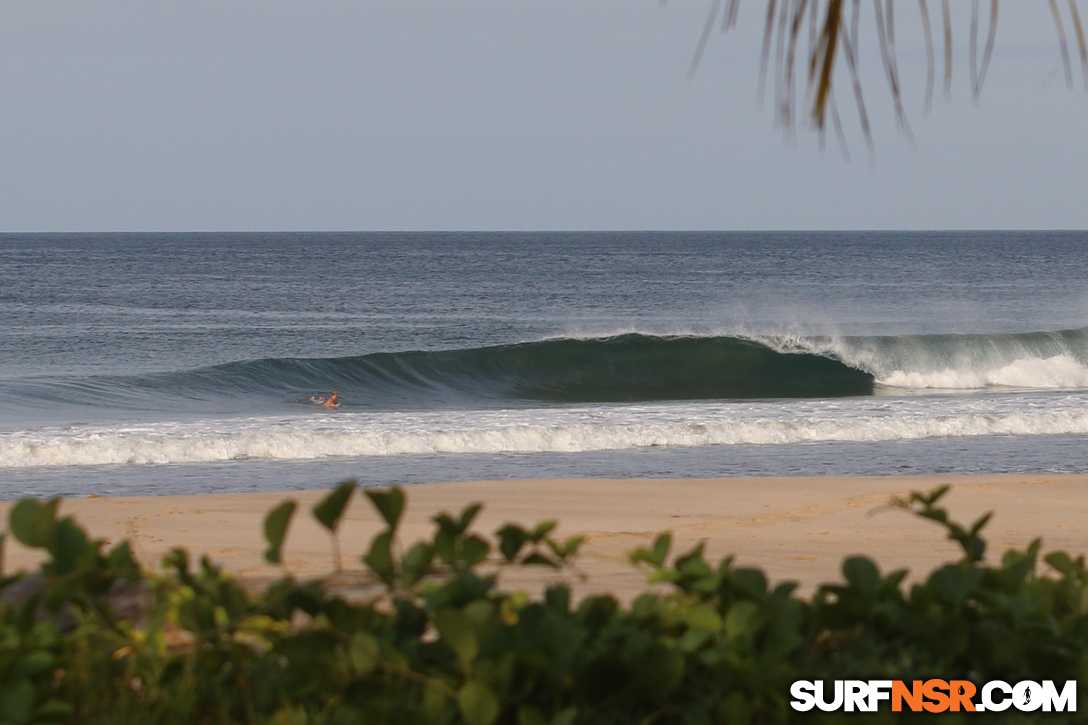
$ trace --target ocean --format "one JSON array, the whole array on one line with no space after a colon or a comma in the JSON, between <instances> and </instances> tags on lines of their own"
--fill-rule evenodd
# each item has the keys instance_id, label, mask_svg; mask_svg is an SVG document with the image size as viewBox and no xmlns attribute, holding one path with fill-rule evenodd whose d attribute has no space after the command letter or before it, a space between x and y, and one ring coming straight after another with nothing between
<instances>
[{"instance_id":1,"label":"ocean","mask_svg":"<svg viewBox=\"0 0 1088 725\"><path fill-rule=\"evenodd\" d=\"M678 477L1076 472L1088 471L1088 232L756 232L2 234L0 247L0 497L185 494L326 487L347 477L374 484L555 477ZM333 411L309 401L335 389L343 404Z\"/></svg>"}]
</instances>

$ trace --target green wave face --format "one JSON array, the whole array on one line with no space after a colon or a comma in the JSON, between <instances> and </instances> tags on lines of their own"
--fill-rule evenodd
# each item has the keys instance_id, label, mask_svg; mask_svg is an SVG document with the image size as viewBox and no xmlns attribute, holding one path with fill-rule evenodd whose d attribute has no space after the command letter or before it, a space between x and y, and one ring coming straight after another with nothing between
<instances>
[{"instance_id":1,"label":"green wave face","mask_svg":"<svg viewBox=\"0 0 1088 725\"><path fill-rule=\"evenodd\" d=\"M339 388L364 405L417 405L515 400L563 403L776 398L830 398L873 394L878 386L909 389L978 389L988 387L1071 389L1088 388L1088 329L1008 335L967 335L776 339L759 340L737 336L658 336L636 333L590 339L558 338L534 342L446 351L381 353L349 358L279 359L236 363L184 374L188 380L169 382L184 387L198 382L222 389L300 391Z\"/></svg>"},{"instance_id":2,"label":"green wave face","mask_svg":"<svg viewBox=\"0 0 1088 725\"><path fill-rule=\"evenodd\" d=\"M1088 389L1088 329L1009 334L774 339L759 340L736 336L658 336L636 333L598 338L559 338L515 344L442 351L411 351L336 358L278 358L230 363L202 369L129 376L93 376L61 380L53 378L0 383L0 405L74 405L145 410L151 400L160 409L182 408L203 411L219 406L225 410L271 409L308 400L309 396L338 388L345 406L383 409L491 406L522 403L618 403L638 401L824 398L871 395L879 388L895 390Z\"/></svg>"},{"instance_id":3,"label":"green wave face","mask_svg":"<svg viewBox=\"0 0 1088 725\"><path fill-rule=\"evenodd\" d=\"M608 338L586 339L563 338L508 345L448 351L385 353L349 358L311 360L271 360L222 366L214 370L238 381L238 377L246 377L250 385L290 383L298 389L340 387L342 395L376 405L435 401L523 400L561 403L712 399L831 397L867 395L874 391L874 376L826 355L804 352L780 352L758 342L735 337L662 337L639 334L628 334Z\"/></svg>"},{"instance_id":4,"label":"green wave face","mask_svg":"<svg viewBox=\"0 0 1088 725\"><path fill-rule=\"evenodd\" d=\"M339 389L345 405L385 409L514 404L519 401L562 403L781 398L830 398L873 394L877 388L969 390L997 387L1029 389L1088 389L1088 329L1006 335L950 335L756 340L737 336L658 336L636 333L590 339L560 338L515 344L442 351L412 351L337 358L278 358L230 363L203 369L131 376L100 376L0 383L0 404L66 404L143 409L149 404L204 410L210 404L237 410L252 405L279 406L286 402L305 402L310 395Z\"/></svg>"},{"instance_id":5,"label":"green wave face","mask_svg":"<svg viewBox=\"0 0 1088 725\"><path fill-rule=\"evenodd\" d=\"M835 397L873 394L874 376L828 357L804 352L779 352L757 342L732 337L666 338L632 334L601 340L556 340L494 349L491 353L516 383L511 392L522 398L560 402L606 402L667 400Z\"/></svg>"},{"instance_id":6,"label":"green wave face","mask_svg":"<svg viewBox=\"0 0 1088 725\"><path fill-rule=\"evenodd\" d=\"M736 337L659 337L637 333L589 340L564 338L508 345L445 351L382 353L343 358L279 358L231 363L197 370L130 376L106 376L21 383L18 390L8 390L0 383L0 400L141 409L152 399L157 407L195 409L218 406L236 410L236 404L275 405L286 401L305 402L310 395L338 388L345 405L387 409L537 402L570 403L726 399L837 397L873 394L874 375L842 363L832 355L798 351L780 352L758 342Z\"/></svg>"}]
</instances>

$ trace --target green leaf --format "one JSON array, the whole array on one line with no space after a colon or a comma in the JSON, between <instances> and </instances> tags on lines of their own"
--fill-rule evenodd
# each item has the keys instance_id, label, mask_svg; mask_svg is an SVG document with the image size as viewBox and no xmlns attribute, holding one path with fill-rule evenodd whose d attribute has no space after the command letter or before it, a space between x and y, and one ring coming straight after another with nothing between
<instances>
[{"instance_id":1,"label":"green leaf","mask_svg":"<svg viewBox=\"0 0 1088 725\"><path fill-rule=\"evenodd\" d=\"M986 526L992 517L994 512L991 511L985 514L975 521L970 531L971 535L977 535L980 530Z\"/></svg>"},{"instance_id":2,"label":"green leaf","mask_svg":"<svg viewBox=\"0 0 1088 725\"><path fill-rule=\"evenodd\" d=\"M523 559L520 565L529 566L545 566L551 568L559 568L559 564L555 561L539 553L534 552Z\"/></svg>"},{"instance_id":3,"label":"green leaf","mask_svg":"<svg viewBox=\"0 0 1088 725\"><path fill-rule=\"evenodd\" d=\"M706 562L704 556L705 548L705 544L701 542L697 545L689 552L675 560L673 565L676 570L688 577L703 577L711 572L711 568Z\"/></svg>"},{"instance_id":4,"label":"green leaf","mask_svg":"<svg viewBox=\"0 0 1088 725\"><path fill-rule=\"evenodd\" d=\"M396 529L404 509L405 497L402 488L394 487L385 490L371 489L363 491L385 521L390 530Z\"/></svg>"},{"instance_id":5,"label":"green leaf","mask_svg":"<svg viewBox=\"0 0 1088 725\"><path fill-rule=\"evenodd\" d=\"M666 533L658 536L655 540L652 551L655 563L660 566L663 565L671 546L671 533Z\"/></svg>"},{"instance_id":6,"label":"green leaf","mask_svg":"<svg viewBox=\"0 0 1088 725\"><path fill-rule=\"evenodd\" d=\"M37 650L24 655L15 662L14 670L17 674L32 677L55 667L56 658L46 650Z\"/></svg>"},{"instance_id":7,"label":"green leaf","mask_svg":"<svg viewBox=\"0 0 1088 725\"><path fill-rule=\"evenodd\" d=\"M512 524L506 524L495 533L499 538L499 548L504 558L508 562L513 561L522 548L529 539L529 535L522 527Z\"/></svg>"},{"instance_id":8,"label":"green leaf","mask_svg":"<svg viewBox=\"0 0 1088 725\"><path fill-rule=\"evenodd\" d=\"M479 640L483 638L480 636L489 631L491 627L497 619L496 605L489 601L483 600L477 600L467 604L462 611L476 633Z\"/></svg>"},{"instance_id":9,"label":"green leaf","mask_svg":"<svg viewBox=\"0 0 1088 725\"><path fill-rule=\"evenodd\" d=\"M383 581L387 584L392 584L395 578L395 571L391 553L392 532L388 530L376 536L372 541L370 549L363 559L364 563Z\"/></svg>"},{"instance_id":10,"label":"green leaf","mask_svg":"<svg viewBox=\"0 0 1088 725\"><path fill-rule=\"evenodd\" d=\"M950 489L950 485L947 484L936 488L927 493L912 492L912 498L916 497L921 501L928 506L931 506L946 494Z\"/></svg>"},{"instance_id":11,"label":"green leaf","mask_svg":"<svg viewBox=\"0 0 1088 725\"><path fill-rule=\"evenodd\" d=\"M446 722L450 720L449 711L450 701L447 693L434 688L424 688L422 693L421 714L421 722L432 723Z\"/></svg>"},{"instance_id":12,"label":"green leaf","mask_svg":"<svg viewBox=\"0 0 1088 725\"><path fill-rule=\"evenodd\" d=\"M82 528L69 518L65 518L54 524L52 551L55 573L62 575L72 572L79 568L81 563L97 552L97 546L88 541L87 537Z\"/></svg>"},{"instance_id":13,"label":"green leaf","mask_svg":"<svg viewBox=\"0 0 1088 725\"><path fill-rule=\"evenodd\" d=\"M943 601L954 606L960 606L983 579L984 574L981 570L957 565L946 565L934 571L930 576L928 584L940 597Z\"/></svg>"},{"instance_id":14,"label":"green leaf","mask_svg":"<svg viewBox=\"0 0 1088 725\"><path fill-rule=\"evenodd\" d=\"M461 513L460 519L457 525L456 534L463 534L469 527L483 506L481 503L474 503L464 508Z\"/></svg>"},{"instance_id":15,"label":"green leaf","mask_svg":"<svg viewBox=\"0 0 1088 725\"><path fill-rule=\"evenodd\" d=\"M491 725L498 717L500 710L499 700L492 690L485 684L477 680L469 680L461 689L458 696L458 703L467 725Z\"/></svg>"},{"instance_id":16,"label":"green leaf","mask_svg":"<svg viewBox=\"0 0 1088 725\"><path fill-rule=\"evenodd\" d=\"M723 722L734 723L749 723L753 722L751 704L743 691L735 691L725 698L720 707L720 711L723 717Z\"/></svg>"},{"instance_id":17,"label":"green leaf","mask_svg":"<svg viewBox=\"0 0 1088 725\"><path fill-rule=\"evenodd\" d=\"M35 690L30 680L21 678L10 682L0 683L0 721L6 724L19 725L30 722L33 716L35 707Z\"/></svg>"},{"instance_id":18,"label":"green leaf","mask_svg":"<svg viewBox=\"0 0 1088 725\"><path fill-rule=\"evenodd\" d=\"M72 706L66 703L56 699L51 699L38 707L34 714L34 721L54 721L61 720L71 715L73 710Z\"/></svg>"},{"instance_id":19,"label":"green leaf","mask_svg":"<svg viewBox=\"0 0 1088 725\"><path fill-rule=\"evenodd\" d=\"M570 606L571 592L569 586L562 584L555 584L547 587L545 591L545 602L548 607L563 612L567 612ZM595 601L599 601L598 597Z\"/></svg>"},{"instance_id":20,"label":"green leaf","mask_svg":"<svg viewBox=\"0 0 1088 725\"><path fill-rule=\"evenodd\" d=\"M550 725L573 725L578 715L578 709L574 706L570 706L558 712L553 718Z\"/></svg>"},{"instance_id":21,"label":"green leaf","mask_svg":"<svg viewBox=\"0 0 1088 725\"><path fill-rule=\"evenodd\" d=\"M758 599L763 599L766 595L768 585L766 576L762 570L754 568L745 568L737 568L733 573L736 584L752 597Z\"/></svg>"},{"instance_id":22,"label":"green leaf","mask_svg":"<svg viewBox=\"0 0 1088 725\"><path fill-rule=\"evenodd\" d=\"M353 479L342 483L320 502L313 507L313 515L329 532L335 532L346 507L351 494L356 487L356 483Z\"/></svg>"},{"instance_id":23,"label":"green leaf","mask_svg":"<svg viewBox=\"0 0 1088 725\"><path fill-rule=\"evenodd\" d=\"M1060 573L1067 574L1075 570L1076 566L1073 560L1067 552L1063 551L1056 551L1046 556L1044 561Z\"/></svg>"},{"instance_id":24,"label":"green leaf","mask_svg":"<svg viewBox=\"0 0 1088 725\"><path fill-rule=\"evenodd\" d=\"M462 612L452 607L445 607L435 612L434 621L442 640L454 651L464 671L469 672L479 650L479 646L472 620Z\"/></svg>"},{"instance_id":25,"label":"green leaf","mask_svg":"<svg viewBox=\"0 0 1088 725\"><path fill-rule=\"evenodd\" d=\"M675 688L683 678L685 669L684 652L670 644L657 643L639 652L631 665L632 684L638 692L658 696L666 694Z\"/></svg>"},{"instance_id":26,"label":"green leaf","mask_svg":"<svg viewBox=\"0 0 1088 725\"><path fill-rule=\"evenodd\" d=\"M529 535L530 540L534 543L538 543L557 526L557 521L549 519L549 520L540 521Z\"/></svg>"},{"instance_id":27,"label":"green leaf","mask_svg":"<svg viewBox=\"0 0 1088 725\"><path fill-rule=\"evenodd\" d=\"M986 541L980 537L973 534L964 534L961 536L954 536L959 542L964 551L966 559L971 562L979 562L985 556Z\"/></svg>"},{"instance_id":28,"label":"green leaf","mask_svg":"<svg viewBox=\"0 0 1088 725\"><path fill-rule=\"evenodd\" d=\"M629 554L630 560L634 563L644 561L656 567L661 567L664 563L671 545L671 533L664 533L657 536L651 549L639 548Z\"/></svg>"},{"instance_id":29,"label":"green leaf","mask_svg":"<svg viewBox=\"0 0 1088 725\"><path fill-rule=\"evenodd\" d=\"M841 565L844 577L851 586L864 591L873 591L879 586L880 576L878 568L869 558L860 556L846 558Z\"/></svg>"},{"instance_id":30,"label":"green leaf","mask_svg":"<svg viewBox=\"0 0 1088 725\"><path fill-rule=\"evenodd\" d=\"M576 554L581 545L584 540L584 536L575 536L562 543L551 538L545 539L548 546L560 561L564 561Z\"/></svg>"},{"instance_id":31,"label":"green leaf","mask_svg":"<svg viewBox=\"0 0 1088 725\"><path fill-rule=\"evenodd\" d=\"M682 651L688 653L694 652L703 646L713 636L711 632L705 629L688 629L677 641L679 646Z\"/></svg>"},{"instance_id":32,"label":"green leaf","mask_svg":"<svg viewBox=\"0 0 1088 725\"><path fill-rule=\"evenodd\" d=\"M56 511L60 500L55 498L43 503L33 499L22 499L10 510L9 521L11 532L20 543L33 548L45 548L51 545L56 518Z\"/></svg>"},{"instance_id":33,"label":"green leaf","mask_svg":"<svg viewBox=\"0 0 1088 725\"><path fill-rule=\"evenodd\" d=\"M752 601L740 601L732 606L725 617L724 624L727 638L731 640L747 637L754 635L759 625L759 607Z\"/></svg>"},{"instance_id":34,"label":"green leaf","mask_svg":"<svg viewBox=\"0 0 1088 725\"><path fill-rule=\"evenodd\" d=\"M556 553L565 560L573 557L577 555L586 538L582 535L578 535L567 539Z\"/></svg>"},{"instance_id":35,"label":"green leaf","mask_svg":"<svg viewBox=\"0 0 1088 725\"><path fill-rule=\"evenodd\" d=\"M538 708L527 705L521 705L517 711L517 725L550 725Z\"/></svg>"},{"instance_id":36,"label":"green leaf","mask_svg":"<svg viewBox=\"0 0 1088 725\"><path fill-rule=\"evenodd\" d=\"M402 569L402 582L405 587L410 587L429 573L434 555L433 547L423 542L417 542L404 557Z\"/></svg>"},{"instance_id":37,"label":"green leaf","mask_svg":"<svg viewBox=\"0 0 1088 725\"><path fill-rule=\"evenodd\" d=\"M709 604L705 603L694 605L683 614L688 626L694 629L707 630L711 632L719 632L723 623L721 617L716 608Z\"/></svg>"},{"instance_id":38,"label":"green leaf","mask_svg":"<svg viewBox=\"0 0 1088 725\"><path fill-rule=\"evenodd\" d=\"M377 640L369 632L358 632L352 638L349 651L350 659L356 675L365 675L374 670L377 665L377 659L379 648Z\"/></svg>"},{"instance_id":39,"label":"green leaf","mask_svg":"<svg viewBox=\"0 0 1088 725\"><path fill-rule=\"evenodd\" d=\"M437 525L437 530L433 540L434 552L441 562L448 565L452 565L456 557L456 545L455 547L456 536L452 531L452 520L444 514L433 517Z\"/></svg>"},{"instance_id":40,"label":"green leaf","mask_svg":"<svg viewBox=\"0 0 1088 725\"><path fill-rule=\"evenodd\" d=\"M172 568L176 571L178 576L184 583L189 584L193 583L193 577L189 571L190 567L190 558L187 550L179 547L175 547L163 557L163 565Z\"/></svg>"},{"instance_id":41,"label":"green leaf","mask_svg":"<svg viewBox=\"0 0 1088 725\"><path fill-rule=\"evenodd\" d=\"M439 532L452 538L458 534L457 525L448 513L444 511L433 516L432 519L435 523Z\"/></svg>"},{"instance_id":42,"label":"green leaf","mask_svg":"<svg viewBox=\"0 0 1088 725\"><path fill-rule=\"evenodd\" d=\"M138 579L140 576L140 567L133 556L129 540L123 540L112 548L107 557L107 561L110 567L116 575L131 579Z\"/></svg>"},{"instance_id":43,"label":"green leaf","mask_svg":"<svg viewBox=\"0 0 1088 725\"><path fill-rule=\"evenodd\" d=\"M264 555L267 561L274 564L281 564L281 551L288 527L298 505L295 500L285 500L267 514L264 521L264 534L269 546Z\"/></svg>"},{"instance_id":44,"label":"green leaf","mask_svg":"<svg viewBox=\"0 0 1088 725\"><path fill-rule=\"evenodd\" d=\"M485 540L479 536L473 535L464 540L463 547L462 557L466 566L471 568L484 561L490 552L490 544Z\"/></svg>"}]
</instances>

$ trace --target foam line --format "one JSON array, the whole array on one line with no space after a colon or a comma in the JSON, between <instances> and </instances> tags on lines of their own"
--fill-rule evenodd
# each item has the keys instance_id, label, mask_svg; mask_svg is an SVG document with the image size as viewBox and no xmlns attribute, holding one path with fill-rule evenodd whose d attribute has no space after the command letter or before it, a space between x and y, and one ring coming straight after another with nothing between
<instances>
[{"instance_id":1,"label":"foam line","mask_svg":"<svg viewBox=\"0 0 1088 725\"><path fill-rule=\"evenodd\" d=\"M898 401L865 407L814 405L777 412L769 405L734 412L705 407L683 407L587 409L539 413L531 411L503 411L492 413L344 416L322 418L218 420L111 428L97 427L19 431L0 435L0 469L48 466L145 465L252 460L310 460L340 456L380 456L424 454L574 452L670 447L791 444L805 442L858 441L891 441L978 436L1088 433L1088 405L1082 397L1074 396L1042 409L1017 403L956 406L935 405L932 401Z\"/></svg>"}]
</instances>

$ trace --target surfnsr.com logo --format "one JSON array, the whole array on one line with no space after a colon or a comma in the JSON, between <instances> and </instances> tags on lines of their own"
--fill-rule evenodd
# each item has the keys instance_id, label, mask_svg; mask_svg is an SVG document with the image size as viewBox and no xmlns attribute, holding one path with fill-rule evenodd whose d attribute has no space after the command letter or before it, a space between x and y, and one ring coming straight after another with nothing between
<instances>
[{"instance_id":1,"label":"surfnsr.com logo","mask_svg":"<svg viewBox=\"0 0 1088 725\"><path fill-rule=\"evenodd\" d=\"M1076 681L1066 681L1059 686L1053 681L1023 681L1012 684L997 679L978 687L968 680L913 680L910 684L900 680L835 680L827 689L823 681L795 681L791 687L791 705L794 710L804 712L816 709L827 712L842 710L848 712L875 712L886 702L893 712L982 712L1005 711L1011 707L1022 712L1076 712Z\"/></svg>"}]
</instances>

